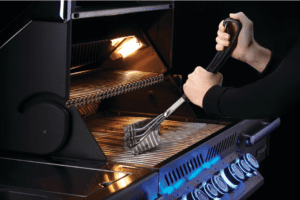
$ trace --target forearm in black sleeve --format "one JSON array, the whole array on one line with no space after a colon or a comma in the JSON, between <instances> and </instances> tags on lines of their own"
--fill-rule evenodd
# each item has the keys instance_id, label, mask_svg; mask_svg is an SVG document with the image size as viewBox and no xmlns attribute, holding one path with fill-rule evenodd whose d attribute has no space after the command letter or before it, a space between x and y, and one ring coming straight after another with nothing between
<instances>
[{"instance_id":1,"label":"forearm in black sleeve","mask_svg":"<svg viewBox=\"0 0 300 200\"><path fill-rule=\"evenodd\" d=\"M271 57L267 65L264 70L260 73L258 71L258 75L262 78L268 75L274 71L279 65L283 59L284 57L272 49L270 49L271 53Z\"/></svg>"},{"instance_id":2,"label":"forearm in black sleeve","mask_svg":"<svg viewBox=\"0 0 300 200\"><path fill-rule=\"evenodd\" d=\"M276 69L269 75L257 81L239 88L233 88L217 86L212 87L205 95L203 101L203 108L205 112L209 114L229 117L239 119L253 119L277 117L281 115L298 102L300 101L300 41L298 41Z\"/></svg>"}]
</instances>

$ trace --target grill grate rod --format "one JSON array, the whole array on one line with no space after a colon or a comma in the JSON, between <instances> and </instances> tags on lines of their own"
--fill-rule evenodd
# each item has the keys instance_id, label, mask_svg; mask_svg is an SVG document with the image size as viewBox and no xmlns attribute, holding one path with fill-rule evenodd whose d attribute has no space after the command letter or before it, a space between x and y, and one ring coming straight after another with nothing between
<instances>
[{"instance_id":1,"label":"grill grate rod","mask_svg":"<svg viewBox=\"0 0 300 200\"><path fill-rule=\"evenodd\" d=\"M116 116L114 117L104 117L92 120L87 123L88 126L102 150L107 157L108 161L127 164L140 165L150 167L154 167L171 157L219 130L225 127L225 125L221 125L187 122L182 122L166 120L161 124L160 136L161 140L158 147L138 155L134 155L124 149L124 140L123 128L127 125L147 118L139 117Z\"/></svg>"},{"instance_id":2,"label":"grill grate rod","mask_svg":"<svg viewBox=\"0 0 300 200\"><path fill-rule=\"evenodd\" d=\"M164 78L163 74L154 73L129 70L108 70L104 71L98 69L94 70L90 70L83 72L76 73L71 76L70 99L66 103L67 106L75 105L76 107L84 105L91 103L98 102L101 100L118 95L141 88L145 87L162 82Z\"/></svg>"}]
</instances>

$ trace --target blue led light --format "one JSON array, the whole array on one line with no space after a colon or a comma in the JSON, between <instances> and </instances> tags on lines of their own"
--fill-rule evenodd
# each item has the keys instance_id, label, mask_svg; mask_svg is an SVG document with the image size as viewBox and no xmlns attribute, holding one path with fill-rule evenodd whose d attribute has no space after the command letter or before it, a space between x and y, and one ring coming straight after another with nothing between
<instances>
[{"instance_id":1,"label":"blue led light","mask_svg":"<svg viewBox=\"0 0 300 200\"><path fill-rule=\"evenodd\" d=\"M196 169L191 173L187 176L186 177L179 180L177 182L170 186L168 186L166 182L159 183L159 187L161 190L162 194L170 194L174 192L174 190L176 190L183 186L185 183L193 179L202 173L205 169L209 169L211 166L216 164L221 158L218 156L216 156L216 157L209 161L203 164L202 165L202 166ZM192 166L190 166L191 168L192 170ZM189 165L191 165L190 162Z\"/></svg>"},{"instance_id":2,"label":"blue led light","mask_svg":"<svg viewBox=\"0 0 300 200\"><path fill-rule=\"evenodd\" d=\"M166 186L166 184L163 184L159 183L159 186L163 194L170 194L175 190L181 187L186 182L185 179L181 179L177 181L174 185L170 186Z\"/></svg>"},{"instance_id":3,"label":"blue led light","mask_svg":"<svg viewBox=\"0 0 300 200\"><path fill-rule=\"evenodd\" d=\"M220 157L218 156L216 157L210 161L205 163L200 167L193 172L187 177L189 181L193 179L197 176L205 169L209 169L211 166L216 164L220 159Z\"/></svg>"},{"instance_id":4,"label":"blue led light","mask_svg":"<svg viewBox=\"0 0 300 200\"><path fill-rule=\"evenodd\" d=\"M189 181L193 179L201 173L204 169L205 168L201 167L197 169L187 177Z\"/></svg>"},{"instance_id":5,"label":"blue led light","mask_svg":"<svg viewBox=\"0 0 300 200\"><path fill-rule=\"evenodd\" d=\"M161 188L163 194L170 194L174 191L174 187L170 186L169 186L165 188Z\"/></svg>"},{"instance_id":6,"label":"blue led light","mask_svg":"<svg viewBox=\"0 0 300 200\"><path fill-rule=\"evenodd\" d=\"M216 164L220 159L220 157L218 156L216 157L215 158L211 160L212 165Z\"/></svg>"},{"instance_id":7,"label":"blue led light","mask_svg":"<svg viewBox=\"0 0 300 200\"><path fill-rule=\"evenodd\" d=\"M177 189L179 188L184 184L185 180L183 179L181 179L174 184L174 188Z\"/></svg>"},{"instance_id":8,"label":"blue led light","mask_svg":"<svg viewBox=\"0 0 300 200\"><path fill-rule=\"evenodd\" d=\"M246 145L249 146L249 140L246 140Z\"/></svg>"}]
</instances>

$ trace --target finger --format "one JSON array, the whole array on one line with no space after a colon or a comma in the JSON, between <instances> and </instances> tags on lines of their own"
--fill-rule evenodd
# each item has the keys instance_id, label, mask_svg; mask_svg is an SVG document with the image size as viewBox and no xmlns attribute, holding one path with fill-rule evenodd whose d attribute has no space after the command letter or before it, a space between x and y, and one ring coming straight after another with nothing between
<instances>
[{"instance_id":1,"label":"finger","mask_svg":"<svg viewBox=\"0 0 300 200\"><path fill-rule=\"evenodd\" d=\"M185 94L186 92L186 82L183 86L183 90Z\"/></svg>"},{"instance_id":2,"label":"finger","mask_svg":"<svg viewBox=\"0 0 300 200\"><path fill-rule=\"evenodd\" d=\"M229 46L230 42L225 40L221 40L218 36L216 39L217 44L225 46Z\"/></svg>"},{"instance_id":3,"label":"finger","mask_svg":"<svg viewBox=\"0 0 300 200\"><path fill-rule=\"evenodd\" d=\"M188 79L184 85L185 89L190 88L188 87L192 87L191 86L193 83L194 82L190 79Z\"/></svg>"},{"instance_id":4,"label":"finger","mask_svg":"<svg viewBox=\"0 0 300 200\"><path fill-rule=\"evenodd\" d=\"M229 40L230 39L230 35L228 33L224 33L220 31L217 32L218 37L222 40Z\"/></svg>"},{"instance_id":5,"label":"finger","mask_svg":"<svg viewBox=\"0 0 300 200\"><path fill-rule=\"evenodd\" d=\"M223 78L223 76L220 72L216 72L218 73L216 74L219 78Z\"/></svg>"},{"instance_id":6,"label":"finger","mask_svg":"<svg viewBox=\"0 0 300 200\"><path fill-rule=\"evenodd\" d=\"M240 21L243 25L248 21L246 20L249 20L246 15L242 12L237 12L239 13L231 13L229 14L230 18L236 19Z\"/></svg>"},{"instance_id":7,"label":"finger","mask_svg":"<svg viewBox=\"0 0 300 200\"><path fill-rule=\"evenodd\" d=\"M219 25L219 29L221 32L225 32L225 27L223 25L224 20L222 20Z\"/></svg>"},{"instance_id":8,"label":"finger","mask_svg":"<svg viewBox=\"0 0 300 200\"><path fill-rule=\"evenodd\" d=\"M219 51L223 51L224 50L224 46L222 45L217 44L216 46L216 50Z\"/></svg>"},{"instance_id":9,"label":"finger","mask_svg":"<svg viewBox=\"0 0 300 200\"><path fill-rule=\"evenodd\" d=\"M200 66L197 66L195 69L196 76L197 76L202 73L205 72L206 72L206 70Z\"/></svg>"}]
</instances>

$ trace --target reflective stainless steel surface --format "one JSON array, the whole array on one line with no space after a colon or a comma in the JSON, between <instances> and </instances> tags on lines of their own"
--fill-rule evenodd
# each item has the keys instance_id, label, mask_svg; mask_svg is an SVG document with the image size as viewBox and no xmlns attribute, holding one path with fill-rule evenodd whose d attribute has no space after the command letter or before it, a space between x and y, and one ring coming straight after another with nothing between
<instances>
[{"instance_id":1,"label":"reflective stainless steel surface","mask_svg":"<svg viewBox=\"0 0 300 200\"><path fill-rule=\"evenodd\" d=\"M33 199L49 199L54 200L58 199L74 200L89 199L93 200L103 199L108 196L135 183L137 181L146 176L151 177L156 176L157 173L147 169L133 167L113 164L97 163L90 164L77 162L63 161L64 160L59 161L37 157L33 157L15 156L5 157L5 155L0 155L0 186L2 190L0 190L0 198L9 196L13 196L19 193L23 194L22 198ZM35 191L35 196L26 196L31 191ZM4 187L7 188L15 188L12 190L3 190ZM17 195L16 197L21 197Z\"/></svg>"},{"instance_id":2,"label":"reflective stainless steel surface","mask_svg":"<svg viewBox=\"0 0 300 200\"><path fill-rule=\"evenodd\" d=\"M67 106L76 105L79 107L86 104L94 103L95 101L99 102L101 100L134 90L152 85L163 81L163 75L156 73L146 72L127 70L87 70L89 71L79 72L71 75L70 100L67 101Z\"/></svg>"},{"instance_id":3,"label":"reflective stainless steel surface","mask_svg":"<svg viewBox=\"0 0 300 200\"><path fill-rule=\"evenodd\" d=\"M119 9L115 9L96 11L90 11L73 13L72 15L72 19L76 19L87 18L105 16L111 16L116 15L133 13L140 12L149 11L160 10L169 9L170 7L169 3L165 5L149 6L139 7L123 8Z\"/></svg>"},{"instance_id":4,"label":"reflective stainless steel surface","mask_svg":"<svg viewBox=\"0 0 300 200\"><path fill-rule=\"evenodd\" d=\"M125 150L124 145L124 137L123 128L128 125L146 119L146 118L141 117L114 116L112 117L101 117L87 121L87 125L105 154L107 156L108 162L115 162L128 164L145 166L150 167L154 167L171 157L219 130L225 127L225 125L207 124L203 123L183 122L165 120L160 127L160 143L157 148L148 151L138 155L133 155L128 151Z\"/></svg>"}]
</instances>

